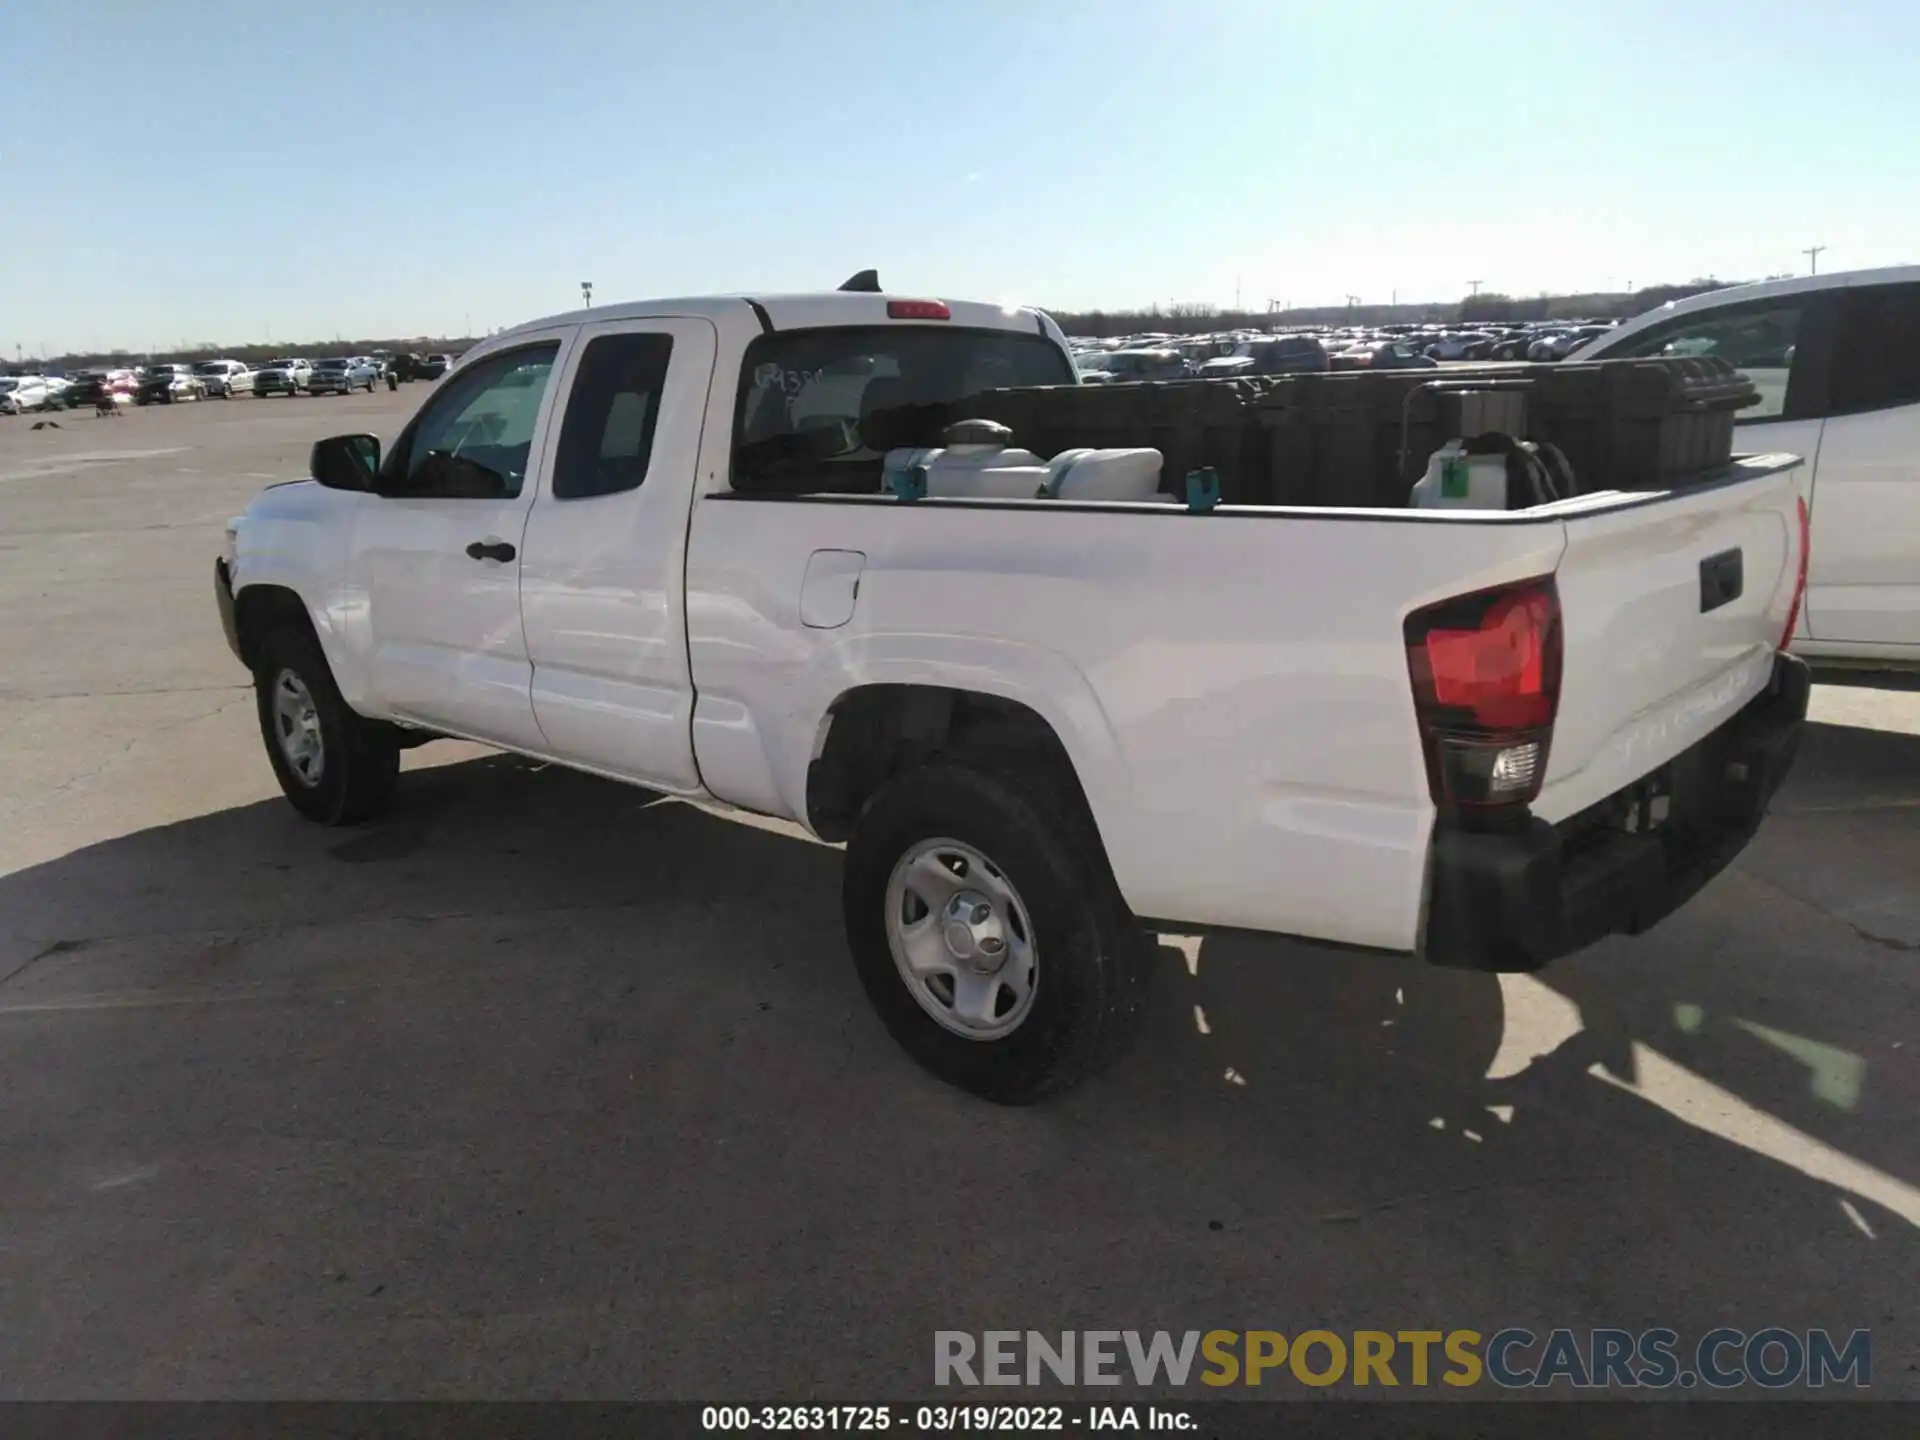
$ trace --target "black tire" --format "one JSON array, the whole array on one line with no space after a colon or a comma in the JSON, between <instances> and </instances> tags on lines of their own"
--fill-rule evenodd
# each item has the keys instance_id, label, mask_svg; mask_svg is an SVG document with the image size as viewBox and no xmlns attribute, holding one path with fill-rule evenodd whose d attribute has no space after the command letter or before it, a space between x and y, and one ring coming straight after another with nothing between
<instances>
[{"instance_id":1,"label":"black tire","mask_svg":"<svg viewBox=\"0 0 1920 1440\"><path fill-rule=\"evenodd\" d=\"M1126 1049L1145 1005L1154 947L1124 905L1105 862L1104 851L1075 784L1054 767L1024 756L1008 764L980 757L943 758L895 777L877 792L864 809L848 846L843 881L843 914L856 969L870 999L895 1041L935 1077L998 1104L1026 1105L1065 1089L1102 1069ZM1032 1007L1010 1035L984 1040L956 1034L934 1019L908 987L894 959L887 932L887 891L895 865L912 847L935 837L958 841L976 850L1009 880L1029 915L1036 960Z\"/></svg>"},{"instance_id":2,"label":"black tire","mask_svg":"<svg viewBox=\"0 0 1920 1440\"><path fill-rule=\"evenodd\" d=\"M257 709L262 738L277 779L290 803L306 818L327 825L349 825L372 818L387 808L397 784L400 748L395 733L388 727L362 718L345 705L315 638L305 630L287 626L273 630L260 645L254 673ZM322 747L318 778L310 783L294 770L280 744L273 692L285 673L294 676L312 698L318 718Z\"/></svg>"}]
</instances>

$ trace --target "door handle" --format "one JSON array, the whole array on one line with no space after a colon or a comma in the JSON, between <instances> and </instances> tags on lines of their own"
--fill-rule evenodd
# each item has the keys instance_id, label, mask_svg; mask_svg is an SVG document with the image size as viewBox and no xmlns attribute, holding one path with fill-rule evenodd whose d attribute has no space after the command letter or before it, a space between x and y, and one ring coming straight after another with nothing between
<instances>
[{"instance_id":1,"label":"door handle","mask_svg":"<svg viewBox=\"0 0 1920 1440\"><path fill-rule=\"evenodd\" d=\"M517 552L513 544L501 541L487 542L476 541L466 546L466 555L476 560L494 560L504 562L513 560Z\"/></svg>"}]
</instances>

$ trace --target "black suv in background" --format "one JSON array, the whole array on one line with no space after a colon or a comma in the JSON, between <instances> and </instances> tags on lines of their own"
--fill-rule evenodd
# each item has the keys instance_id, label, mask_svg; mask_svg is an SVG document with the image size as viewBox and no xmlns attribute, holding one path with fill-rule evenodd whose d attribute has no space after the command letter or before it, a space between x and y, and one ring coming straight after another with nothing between
<instances>
[{"instance_id":1,"label":"black suv in background","mask_svg":"<svg viewBox=\"0 0 1920 1440\"><path fill-rule=\"evenodd\" d=\"M154 403L173 403L178 400L205 398L205 385L188 364L171 362L148 364L142 371L135 394L135 403L142 406Z\"/></svg>"},{"instance_id":2,"label":"black suv in background","mask_svg":"<svg viewBox=\"0 0 1920 1440\"><path fill-rule=\"evenodd\" d=\"M77 408L83 406L96 406L111 394L106 371L81 370L73 373L69 378L71 383L67 395L68 408Z\"/></svg>"},{"instance_id":3,"label":"black suv in background","mask_svg":"<svg viewBox=\"0 0 1920 1440\"><path fill-rule=\"evenodd\" d=\"M1328 352L1317 337L1294 335L1248 341L1238 344L1231 354L1202 361L1196 373L1204 378L1228 378L1238 375L1274 375L1323 373L1331 368Z\"/></svg>"}]
</instances>

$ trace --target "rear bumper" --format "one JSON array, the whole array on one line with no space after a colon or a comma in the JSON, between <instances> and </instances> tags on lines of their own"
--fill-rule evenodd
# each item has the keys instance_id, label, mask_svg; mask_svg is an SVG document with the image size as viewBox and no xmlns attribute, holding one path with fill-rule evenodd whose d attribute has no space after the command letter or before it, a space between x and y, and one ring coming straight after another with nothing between
<instances>
[{"instance_id":1,"label":"rear bumper","mask_svg":"<svg viewBox=\"0 0 1920 1440\"><path fill-rule=\"evenodd\" d=\"M1769 686L1721 728L1638 783L1556 826L1537 819L1498 833L1475 832L1441 822L1433 842L1424 956L1437 965L1486 971L1527 972L1615 933L1639 934L1669 915L1729 864L1751 839L1793 761L1807 709L1811 681L1806 663L1784 654L1777 656Z\"/></svg>"}]
</instances>

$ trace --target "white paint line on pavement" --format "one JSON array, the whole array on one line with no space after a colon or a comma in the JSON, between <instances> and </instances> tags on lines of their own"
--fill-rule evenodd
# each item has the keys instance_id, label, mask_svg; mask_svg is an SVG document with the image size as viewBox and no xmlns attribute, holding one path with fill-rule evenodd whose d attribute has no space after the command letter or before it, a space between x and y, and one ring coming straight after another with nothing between
<instances>
[{"instance_id":1,"label":"white paint line on pavement","mask_svg":"<svg viewBox=\"0 0 1920 1440\"><path fill-rule=\"evenodd\" d=\"M1842 1197L1839 1201L1840 1208L1860 1231L1869 1239L1877 1239L1875 1232L1858 1210L1849 1200Z\"/></svg>"},{"instance_id":2,"label":"white paint line on pavement","mask_svg":"<svg viewBox=\"0 0 1920 1440\"><path fill-rule=\"evenodd\" d=\"M1598 1062L1587 1072L1605 1083L1643 1099L1689 1125L1889 1210L1920 1230L1920 1189L1845 1153L1763 1111L1637 1040L1631 1046L1633 1079L1616 1076Z\"/></svg>"},{"instance_id":3,"label":"white paint line on pavement","mask_svg":"<svg viewBox=\"0 0 1920 1440\"><path fill-rule=\"evenodd\" d=\"M97 1182L91 1187L95 1192L99 1192L117 1188L151 1179L158 1174L158 1168L154 1166L147 1166Z\"/></svg>"},{"instance_id":4,"label":"white paint line on pavement","mask_svg":"<svg viewBox=\"0 0 1920 1440\"><path fill-rule=\"evenodd\" d=\"M1500 1046L1483 1077L1490 1080L1508 1079L1525 1071L1535 1059L1548 1055L1586 1028L1578 1005L1530 974L1499 974L1503 1005L1503 1027Z\"/></svg>"}]
</instances>

